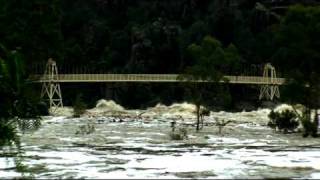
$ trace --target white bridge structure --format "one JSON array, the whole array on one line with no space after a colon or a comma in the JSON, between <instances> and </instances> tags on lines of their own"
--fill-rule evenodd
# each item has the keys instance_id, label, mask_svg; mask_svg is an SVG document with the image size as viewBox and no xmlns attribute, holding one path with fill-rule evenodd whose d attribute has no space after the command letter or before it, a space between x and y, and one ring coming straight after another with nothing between
<instances>
[{"instance_id":1,"label":"white bridge structure","mask_svg":"<svg viewBox=\"0 0 320 180\"><path fill-rule=\"evenodd\" d=\"M261 85L259 98L260 100L264 98L271 100L275 97L280 98L279 85L283 85L285 82L285 78L277 78L275 68L269 63L265 64L262 76L232 76L226 75L220 82L216 82L207 80L186 80L180 77L179 74L59 74L56 62L50 58L46 64L46 68L44 74L38 74L32 75L28 78L33 82L42 83L41 97L48 100L50 109L53 109L53 111L59 107L63 107L63 102L61 90L60 83L83 83L114 82L138 82L161 83L163 82L182 83L194 82L199 83L223 83L238 84Z\"/></svg>"}]
</instances>

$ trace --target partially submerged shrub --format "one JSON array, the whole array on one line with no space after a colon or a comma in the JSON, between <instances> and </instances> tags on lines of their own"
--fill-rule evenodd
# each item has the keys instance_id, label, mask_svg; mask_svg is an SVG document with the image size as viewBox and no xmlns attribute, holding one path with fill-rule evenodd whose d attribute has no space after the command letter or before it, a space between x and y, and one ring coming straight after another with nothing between
<instances>
[{"instance_id":1,"label":"partially submerged shrub","mask_svg":"<svg viewBox=\"0 0 320 180\"><path fill-rule=\"evenodd\" d=\"M12 124L7 124L9 123L4 122L4 120L0 120L0 147L6 145L10 145L17 140L18 137L17 136L15 129Z\"/></svg>"},{"instance_id":2,"label":"partially submerged shrub","mask_svg":"<svg viewBox=\"0 0 320 180\"><path fill-rule=\"evenodd\" d=\"M95 130L95 126L92 124L88 123L87 125L80 125L78 129L75 134L77 135L79 134L83 135L86 134L90 134L94 132Z\"/></svg>"},{"instance_id":3,"label":"partially submerged shrub","mask_svg":"<svg viewBox=\"0 0 320 180\"><path fill-rule=\"evenodd\" d=\"M179 128L178 132L176 132L174 131L169 134L171 140L183 140L188 138L187 133L188 133L186 128Z\"/></svg>"},{"instance_id":4,"label":"partially submerged shrub","mask_svg":"<svg viewBox=\"0 0 320 180\"><path fill-rule=\"evenodd\" d=\"M80 117L80 116L85 113L86 109L86 105L83 101L82 99L82 95L80 94L78 94L75 101L73 106L74 110L74 115L72 116L76 117Z\"/></svg>"},{"instance_id":5,"label":"partially submerged shrub","mask_svg":"<svg viewBox=\"0 0 320 180\"><path fill-rule=\"evenodd\" d=\"M39 118L40 112L39 114L38 105L36 102L29 101L28 99L22 99L20 100L16 100L13 104L13 114L18 117L27 119L34 118Z\"/></svg>"},{"instance_id":6,"label":"partially submerged shrub","mask_svg":"<svg viewBox=\"0 0 320 180\"><path fill-rule=\"evenodd\" d=\"M216 125L217 125L219 130L218 133L219 134L221 135L222 133L223 128L228 124L232 122L231 120L225 121L223 118L222 120L216 119Z\"/></svg>"},{"instance_id":7,"label":"partially submerged shrub","mask_svg":"<svg viewBox=\"0 0 320 180\"><path fill-rule=\"evenodd\" d=\"M49 114L49 112L47 104L44 102L39 102L37 105L37 107L39 115L44 116L50 115Z\"/></svg>"},{"instance_id":8,"label":"partially submerged shrub","mask_svg":"<svg viewBox=\"0 0 320 180\"><path fill-rule=\"evenodd\" d=\"M308 137L310 134L312 137L316 137L318 136L317 133L318 128L317 125L316 121L311 121L311 119L306 115L304 115L301 121L302 122L303 130L304 128L303 137Z\"/></svg>"},{"instance_id":9,"label":"partially submerged shrub","mask_svg":"<svg viewBox=\"0 0 320 180\"><path fill-rule=\"evenodd\" d=\"M299 123L299 122L295 113L289 110L286 110L282 112L277 112L271 111L269 115L268 116L270 120L268 123L268 126L274 129L278 129L280 131L284 131L282 132L286 133L289 131L293 131L298 127Z\"/></svg>"}]
</instances>

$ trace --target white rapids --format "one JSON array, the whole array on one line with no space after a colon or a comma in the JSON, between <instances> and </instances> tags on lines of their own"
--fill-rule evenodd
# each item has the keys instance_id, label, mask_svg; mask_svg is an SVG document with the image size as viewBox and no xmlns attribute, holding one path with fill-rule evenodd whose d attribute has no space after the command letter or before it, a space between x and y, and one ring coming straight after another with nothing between
<instances>
[{"instance_id":1,"label":"white rapids","mask_svg":"<svg viewBox=\"0 0 320 180\"><path fill-rule=\"evenodd\" d=\"M70 118L70 109L64 114L60 112L60 116L54 117L44 117L42 125L37 131L24 133L21 138L23 154L22 162L26 167L25 175L37 178L69 178L110 179L127 178L137 179L146 178L271 178L320 178L320 144L318 139L309 138L303 139L300 134L280 134L275 132L267 127L269 109L261 109L256 111L232 113L228 112L211 112L210 116L205 118L206 125L202 131L196 134L194 124L195 120L194 105L185 103L168 106L159 104L146 110L126 110L112 101L99 101L96 107L87 111L82 118ZM14 157L0 156L0 178L19 178L22 174L15 169ZM170 121L176 121L178 126L188 128L188 139L177 141L171 140L169 136L171 130ZM216 126L212 125L217 119L232 120L223 130L223 134L219 134ZM94 131L90 133L77 133L80 128L88 125L94 126Z\"/></svg>"}]
</instances>

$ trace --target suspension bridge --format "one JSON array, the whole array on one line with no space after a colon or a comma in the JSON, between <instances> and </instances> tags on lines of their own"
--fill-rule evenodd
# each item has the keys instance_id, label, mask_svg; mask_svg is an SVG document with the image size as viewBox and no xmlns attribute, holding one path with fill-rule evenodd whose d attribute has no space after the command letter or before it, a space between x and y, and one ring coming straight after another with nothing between
<instances>
[{"instance_id":1,"label":"suspension bridge","mask_svg":"<svg viewBox=\"0 0 320 180\"><path fill-rule=\"evenodd\" d=\"M29 80L36 83L42 83L41 97L48 100L50 109L56 109L59 107L63 107L63 102L61 90L60 85L62 83L78 83L121 82L141 82L160 83L164 82L181 83L188 83L192 82L197 83L211 83L214 81L206 80L198 80L194 79L188 80L182 77L178 74L59 74L56 62L51 59L49 59L46 65L44 74L35 74L30 76ZM279 86L285 84L285 79L277 77L275 68L268 62L264 67L263 72L261 76L233 76L227 75L222 78L218 83L241 84L253 85L257 85L261 86L260 91L259 98L260 100L264 98L271 100L275 97L280 98Z\"/></svg>"}]
</instances>

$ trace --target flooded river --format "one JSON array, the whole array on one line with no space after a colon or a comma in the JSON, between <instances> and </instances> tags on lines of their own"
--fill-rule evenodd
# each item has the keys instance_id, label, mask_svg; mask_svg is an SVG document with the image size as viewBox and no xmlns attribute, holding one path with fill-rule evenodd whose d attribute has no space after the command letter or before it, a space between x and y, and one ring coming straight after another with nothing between
<instances>
[{"instance_id":1,"label":"flooded river","mask_svg":"<svg viewBox=\"0 0 320 180\"><path fill-rule=\"evenodd\" d=\"M267 116L270 111L265 109L256 111L235 113L221 112L212 112L210 116L206 118L204 128L199 133L195 133L194 117L189 117L187 108L170 107L178 110L174 112L167 108L159 106L143 113L143 117L139 111L130 111L141 115L136 117L119 118L107 116L87 116L80 118L68 118L64 116L54 117L44 117L41 126L38 130L21 134L22 163L31 171L24 174L36 178L154 178L297 178L320 178L320 139L308 138L302 138L300 134L281 134L275 132L266 126L268 120ZM21 173L17 172L13 157L3 155L0 159L0 178L16 178L21 177ZM181 140L172 140L169 135L171 131L170 124L173 120L177 121L177 126L187 128L187 139ZM225 127L222 134L218 134L218 127L213 124L218 118L233 121ZM170 113L175 115L170 117Z\"/></svg>"}]
</instances>

